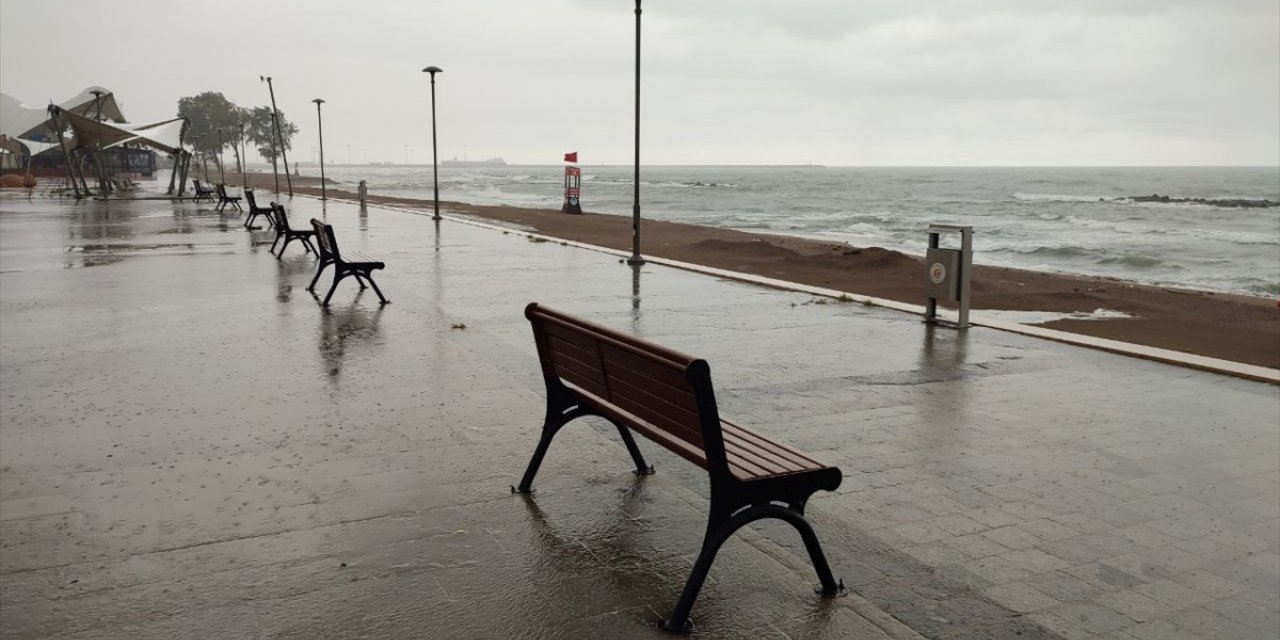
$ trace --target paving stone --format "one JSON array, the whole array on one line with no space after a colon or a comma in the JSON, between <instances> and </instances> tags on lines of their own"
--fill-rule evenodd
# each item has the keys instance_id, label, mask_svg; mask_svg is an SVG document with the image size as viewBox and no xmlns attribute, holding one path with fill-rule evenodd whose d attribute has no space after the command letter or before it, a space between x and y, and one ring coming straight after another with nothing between
<instances>
[{"instance_id":1,"label":"paving stone","mask_svg":"<svg viewBox=\"0 0 1280 640\"><path fill-rule=\"evenodd\" d=\"M1015 526L1011 526L984 531L982 535L1010 549L1025 549L1037 546L1042 542L1040 538Z\"/></svg>"},{"instance_id":2,"label":"paving stone","mask_svg":"<svg viewBox=\"0 0 1280 640\"><path fill-rule=\"evenodd\" d=\"M985 588L982 592L998 603L1020 613L1028 613L1056 606L1062 603L1024 583L1012 582Z\"/></svg>"},{"instance_id":3,"label":"paving stone","mask_svg":"<svg viewBox=\"0 0 1280 640\"><path fill-rule=\"evenodd\" d=\"M1152 598L1142 594L1135 589L1125 589L1117 591L1110 592L1095 598L1096 602L1128 617L1139 622L1144 622L1167 616L1173 613L1175 609L1163 604Z\"/></svg>"}]
</instances>

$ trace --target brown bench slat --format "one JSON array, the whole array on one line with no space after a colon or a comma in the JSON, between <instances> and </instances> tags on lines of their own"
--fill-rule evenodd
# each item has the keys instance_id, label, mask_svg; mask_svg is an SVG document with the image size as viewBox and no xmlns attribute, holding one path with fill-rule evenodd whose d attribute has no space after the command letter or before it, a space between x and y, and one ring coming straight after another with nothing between
<instances>
[{"instance_id":1,"label":"brown bench slat","mask_svg":"<svg viewBox=\"0 0 1280 640\"><path fill-rule=\"evenodd\" d=\"M670 416L661 412L642 402L629 398L622 398L612 403L623 410L640 417L650 424L662 429L671 435L682 439L699 448L704 446L702 434L675 420Z\"/></svg>"},{"instance_id":2,"label":"brown bench slat","mask_svg":"<svg viewBox=\"0 0 1280 640\"><path fill-rule=\"evenodd\" d=\"M660 384L672 392L692 398L693 393L688 380L685 366L673 367L664 366L654 361L631 352L630 347L603 343L599 349L606 368L647 378L654 383Z\"/></svg>"},{"instance_id":3,"label":"brown bench slat","mask_svg":"<svg viewBox=\"0 0 1280 640\"><path fill-rule=\"evenodd\" d=\"M744 439L752 440L762 446L768 447L771 452L781 457L785 457L806 468L825 468L829 466L822 463L788 445L768 439L728 419L721 418L722 429L735 434L741 434Z\"/></svg>"},{"instance_id":4,"label":"brown bench slat","mask_svg":"<svg viewBox=\"0 0 1280 640\"><path fill-rule=\"evenodd\" d=\"M553 365L555 371L564 381L591 392L602 398L608 395L607 387L599 373L588 364L562 353L557 355Z\"/></svg>"},{"instance_id":5,"label":"brown bench slat","mask_svg":"<svg viewBox=\"0 0 1280 640\"><path fill-rule=\"evenodd\" d=\"M578 319L558 314L556 315L540 315L537 320L545 326L555 326L566 327L572 332L588 334L595 338L638 354L644 358L663 361L674 368L686 368L697 359L691 356L628 336L599 325ZM547 311L544 307L541 311Z\"/></svg>"},{"instance_id":6,"label":"brown bench slat","mask_svg":"<svg viewBox=\"0 0 1280 640\"><path fill-rule=\"evenodd\" d=\"M650 439L704 469L708 467L705 451L683 439L676 437L665 431L649 423L636 415L612 405L601 397L579 391L607 417L621 421Z\"/></svg>"},{"instance_id":7,"label":"brown bench slat","mask_svg":"<svg viewBox=\"0 0 1280 640\"><path fill-rule=\"evenodd\" d=\"M761 448L735 434L729 433L724 433L724 439L726 450L731 465L736 463L740 466L750 463L759 469L742 479L751 479L796 473L819 469L823 466L808 466L799 464L778 455L774 452L766 448Z\"/></svg>"}]
</instances>

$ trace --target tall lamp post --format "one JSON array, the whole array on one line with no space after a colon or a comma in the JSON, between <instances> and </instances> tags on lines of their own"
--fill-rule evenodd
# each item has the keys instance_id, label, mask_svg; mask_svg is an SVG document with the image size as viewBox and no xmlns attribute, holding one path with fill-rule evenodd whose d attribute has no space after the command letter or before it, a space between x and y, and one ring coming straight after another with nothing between
<instances>
[{"instance_id":1,"label":"tall lamp post","mask_svg":"<svg viewBox=\"0 0 1280 640\"><path fill-rule=\"evenodd\" d=\"M640 102L641 18L641 0L635 0L636 29L635 48L636 52L635 59L635 140L633 220L633 253L627 262L631 265L641 265L645 262L640 253Z\"/></svg>"},{"instance_id":2,"label":"tall lamp post","mask_svg":"<svg viewBox=\"0 0 1280 640\"><path fill-rule=\"evenodd\" d=\"M435 74L443 71L441 68L434 66L428 66L422 71L430 74L431 96L432 126L433 174L434 211L433 220L440 220L439 205L438 174L437 159L436 125L435 112Z\"/></svg>"},{"instance_id":3,"label":"tall lamp post","mask_svg":"<svg viewBox=\"0 0 1280 640\"><path fill-rule=\"evenodd\" d=\"M242 119L239 124L239 142L240 150L239 154L240 160L240 164L239 168L242 176L242 189L247 189L247 149L245 137L245 125Z\"/></svg>"},{"instance_id":4,"label":"tall lamp post","mask_svg":"<svg viewBox=\"0 0 1280 640\"><path fill-rule=\"evenodd\" d=\"M264 80L268 84L272 105L272 120L276 138L278 152L284 167L290 197L293 197L292 185L287 160L287 155L279 123L279 116L276 104L272 82L272 78L268 76L260 76L260 81ZM278 184L278 173L276 176L276 192L279 193ZM273 172L275 169L275 161L273 156Z\"/></svg>"},{"instance_id":5,"label":"tall lamp post","mask_svg":"<svg viewBox=\"0 0 1280 640\"><path fill-rule=\"evenodd\" d=\"M225 178L225 174L223 153L223 149L225 144L224 139L224 128L218 128L219 138L219 146L218 163L220 171L220 182L225 186L226 183Z\"/></svg>"},{"instance_id":6,"label":"tall lamp post","mask_svg":"<svg viewBox=\"0 0 1280 640\"><path fill-rule=\"evenodd\" d=\"M317 113L320 149L319 155L320 157L321 183L322 191L322 201L327 200L327 196L325 182L324 155L321 107L325 100L318 98L312 100L316 104Z\"/></svg>"}]
</instances>

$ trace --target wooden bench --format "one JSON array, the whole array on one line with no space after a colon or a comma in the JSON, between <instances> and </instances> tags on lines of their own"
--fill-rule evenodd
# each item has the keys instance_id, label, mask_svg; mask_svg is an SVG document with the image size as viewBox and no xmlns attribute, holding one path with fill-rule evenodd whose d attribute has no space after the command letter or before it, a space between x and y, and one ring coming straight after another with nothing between
<instances>
[{"instance_id":1,"label":"wooden bench","mask_svg":"<svg viewBox=\"0 0 1280 640\"><path fill-rule=\"evenodd\" d=\"M212 203L214 200L215 191L206 187L202 187L198 179L193 178L192 182L195 195L194 201L198 201L205 200Z\"/></svg>"},{"instance_id":2,"label":"wooden bench","mask_svg":"<svg viewBox=\"0 0 1280 640\"><path fill-rule=\"evenodd\" d=\"M372 287L383 305L389 303L372 278L371 271L385 268L385 264L358 253L351 252L343 253L339 250L332 226L315 219L310 219L319 250L319 263L317 272L307 289L314 293L316 283L327 265L333 264L335 270L333 282L321 305L327 306L339 282L349 276L355 276L361 288L365 289L365 280Z\"/></svg>"},{"instance_id":3,"label":"wooden bench","mask_svg":"<svg viewBox=\"0 0 1280 640\"><path fill-rule=\"evenodd\" d=\"M225 184L220 183L214 186L219 200L216 210L220 211L224 210L227 205L232 205L238 211L244 212L240 204L241 197L233 197L228 195Z\"/></svg>"},{"instance_id":4,"label":"wooden bench","mask_svg":"<svg viewBox=\"0 0 1280 640\"><path fill-rule=\"evenodd\" d=\"M253 190L247 189L244 193L250 208L244 226L247 228L252 228L252 224L255 218L262 216L266 219L269 227L274 227L273 214L273 209L270 207L259 207L256 203L255 195Z\"/></svg>"},{"instance_id":5,"label":"wooden bench","mask_svg":"<svg viewBox=\"0 0 1280 640\"><path fill-rule=\"evenodd\" d=\"M740 527L760 518L779 518L798 529L821 583L821 593L830 596L844 591L833 577L813 529L803 515L807 501L816 490L835 490L843 480L840 469L822 464L794 448L769 439L719 415L708 363L653 343L531 303L524 312L531 323L547 391L546 417L539 443L521 481L513 490L527 494L554 435L567 423L582 416L600 416L615 425L640 474L652 473L631 435L633 430L709 472L710 511L702 548L673 612L661 625L665 630L684 633L693 629L688 616L720 546Z\"/></svg>"},{"instance_id":6,"label":"wooden bench","mask_svg":"<svg viewBox=\"0 0 1280 640\"><path fill-rule=\"evenodd\" d=\"M284 241L280 248L276 258L282 257L285 250L290 242L294 240L300 240L306 252L318 254L309 239L317 234L313 229L299 230L292 229L289 223L285 209L281 204L272 201L271 206L273 213L276 236L269 251L274 253L277 244L283 237Z\"/></svg>"}]
</instances>

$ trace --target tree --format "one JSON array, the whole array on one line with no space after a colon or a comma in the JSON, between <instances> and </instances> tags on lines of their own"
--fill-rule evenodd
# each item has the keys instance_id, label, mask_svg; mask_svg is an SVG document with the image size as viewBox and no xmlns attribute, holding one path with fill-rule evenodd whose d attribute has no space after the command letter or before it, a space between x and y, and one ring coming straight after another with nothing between
<instances>
[{"instance_id":1,"label":"tree","mask_svg":"<svg viewBox=\"0 0 1280 640\"><path fill-rule=\"evenodd\" d=\"M245 124L246 138L257 147L259 154L269 162L274 161L275 151L275 132L272 121L271 107L263 106L242 111ZM280 133L285 151L292 150L291 142L298 130L297 126L287 120L282 110L279 114Z\"/></svg>"},{"instance_id":2,"label":"tree","mask_svg":"<svg viewBox=\"0 0 1280 640\"><path fill-rule=\"evenodd\" d=\"M237 165L242 164L236 142L243 111L219 92L208 91L194 96L180 98L178 102L178 115L187 119L189 123L185 139L190 142L195 150L200 153L211 155L220 161L219 130L222 130L222 147L230 146L235 153Z\"/></svg>"}]
</instances>

